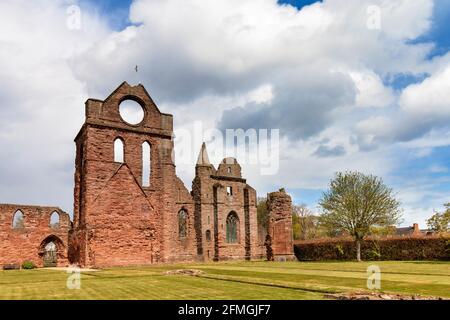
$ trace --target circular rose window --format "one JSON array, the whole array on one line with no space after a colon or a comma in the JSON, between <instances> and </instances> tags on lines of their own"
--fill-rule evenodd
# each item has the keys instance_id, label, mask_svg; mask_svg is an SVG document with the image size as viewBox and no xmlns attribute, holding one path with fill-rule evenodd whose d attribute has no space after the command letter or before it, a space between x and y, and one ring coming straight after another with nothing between
<instances>
[{"instance_id":1,"label":"circular rose window","mask_svg":"<svg viewBox=\"0 0 450 320\"><path fill-rule=\"evenodd\" d=\"M144 111L141 105L137 102L133 100L129 99L122 101L119 106L119 110L121 118L126 122L129 124L134 125L141 123L144 117Z\"/></svg>"}]
</instances>

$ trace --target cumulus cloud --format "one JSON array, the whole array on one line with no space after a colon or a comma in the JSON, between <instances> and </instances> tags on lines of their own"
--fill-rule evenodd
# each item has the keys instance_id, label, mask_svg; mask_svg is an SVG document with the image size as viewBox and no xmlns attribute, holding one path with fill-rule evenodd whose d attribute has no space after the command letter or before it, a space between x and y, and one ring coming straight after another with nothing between
<instances>
[{"instance_id":1,"label":"cumulus cloud","mask_svg":"<svg viewBox=\"0 0 450 320\"><path fill-rule=\"evenodd\" d=\"M419 83L410 85L403 90L398 98L398 106L392 109L384 115L370 116L358 122L355 129L354 142L358 144L362 150L378 147L381 143L390 143L398 141L404 142L418 139L433 131L438 131L442 134L448 130L448 123L450 120L450 66L444 66Z\"/></svg>"},{"instance_id":2,"label":"cumulus cloud","mask_svg":"<svg viewBox=\"0 0 450 320\"><path fill-rule=\"evenodd\" d=\"M341 1L332 0L307 6L299 10L290 6L280 6L276 0L253 1L249 0L220 0L212 2L197 0L186 1L182 0L156 1L136 0L131 7L130 20L138 26L132 26L121 32L112 34L79 58L73 66L80 79L85 80L93 91L106 92L123 76L132 77L132 67L137 63L141 68L140 78L146 80L160 101L172 100L183 101L196 98L205 93L223 94L246 91L260 85L262 81L275 81L281 71L298 65L313 66L321 70L350 65L357 69L368 65L383 74L415 70L430 48L425 45L411 45L403 41L420 35L429 28L432 5L432 0L421 0L411 4L401 1L372 1L350 0L343 6ZM367 28L368 13L367 8L371 5L380 5L382 24L381 30L371 30ZM109 75L108 80L102 76L106 71ZM93 64L98 72L90 72Z\"/></svg>"},{"instance_id":3,"label":"cumulus cloud","mask_svg":"<svg viewBox=\"0 0 450 320\"><path fill-rule=\"evenodd\" d=\"M340 156L345 155L346 152L344 147L343 146L339 146L331 147L324 145L322 145L317 148L317 149L313 154L319 157L336 157Z\"/></svg>"},{"instance_id":4,"label":"cumulus cloud","mask_svg":"<svg viewBox=\"0 0 450 320\"><path fill-rule=\"evenodd\" d=\"M92 14L90 8L82 7L82 30L69 30L66 26L68 1L39 0L32 3L19 1L0 4L0 11L5 12L0 33L0 148L7 151L0 154L1 197L6 201L60 204L70 212L73 183L73 138L83 121L83 102L87 97L104 98L123 81L143 83L163 111L175 114L175 128L184 128L199 119L206 129L249 128L279 128L282 134L280 171L277 177L279 185L294 188L324 188L335 171L351 169L389 176L401 161L398 152L412 150L425 158L437 146L450 146L450 137L446 125L449 119L448 98L450 54L427 60L434 44L414 41L432 27L434 0L329 0L315 3L300 9L280 4L275 0L164 0L134 0L131 6L129 19L133 25L118 31L110 30L103 18ZM257 167L245 166L244 173L261 193L274 188L274 177L261 176ZM389 80L405 74L420 79L427 73L428 78L403 90L389 87ZM368 28L368 19L374 18L370 6L379 7L380 29ZM177 166L188 186L193 174L192 166Z\"/></svg>"},{"instance_id":5,"label":"cumulus cloud","mask_svg":"<svg viewBox=\"0 0 450 320\"><path fill-rule=\"evenodd\" d=\"M253 103L241 107L225 110L218 125L220 129L237 128L247 129L252 128L279 128L281 133L294 139L305 138L320 132L333 122L333 112L340 107L350 106L354 103L355 93L354 84L348 75L335 72L331 72L320 74L319 70L313 74L312 70L307 71L312 76L305 76L306 72L297 71L301 76L293 75L287 76L288 80L273 89L274 96L270 103L258 104Z\"/></svg>"},{"instance_id":6,"label":"cumulus cloud","mask_svg":"<svg viewBox=\"0 0 450 320\"><path fill-rule=\"evenodd\" d=\"M32 3L21 1L0 3L0 10L3 14L0 35L0 95L1 99L0 112L0 201L7 202L58 205L70 213L72 209L74 148L73 139L83 121L83 100L88 97L83 83L75 79L69 66L69 60L109 33L100 18L84 12L81 30L70 30L67 25L69 3L63 1L45 1L41 0Z\"/></svg>"},{"instance_id":7,"label":"cumulus cloud","mask_svg":"<svg viewBox=\"0 0 450 320\"><path fill-rule=\"evenodd\" d=\"M408 87L402 92L399 103L402 111L419 116L434 117L450 117L450 64L442 70L440 70L419 84L415 84Z\"/></svg>"}]
</instances>

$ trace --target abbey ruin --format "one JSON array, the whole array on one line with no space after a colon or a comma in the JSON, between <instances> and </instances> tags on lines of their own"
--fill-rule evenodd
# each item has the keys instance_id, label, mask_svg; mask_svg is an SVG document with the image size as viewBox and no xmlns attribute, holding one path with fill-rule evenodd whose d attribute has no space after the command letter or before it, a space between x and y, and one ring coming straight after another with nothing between
<instances>
[{"instance_id":1,"label":"abbey ruin","mask_svg":"<svg viewBox=\"0 0 450 320\"><path fill-rule=\"evenodd\" d=\"M160 111L142 84L132 86L124 82L104 100L88 99L85 106L85 122L75 139L76 148L73 222L67 214L57 207L42 207L22 205L0 205L0 265L20 264L30 260L38 266L65 266L72 264L89 267L140 265L159 263L199 261L218 261L230 259L259 259L265 257L264 239L258 238L257 205L257 193L242 176L241 167L235 158L226 158L216 167L210 163L206 145L201 145L190 192L177 176L172 156L173 148L173 116ZM291 198L282 190L268 195L269 221L268 233L273 243L273 255L279 260L293 258ZM123 120L118 107L125 100L133 100L141 106L144 113L143 120L135 125ZM121 148L121 157L117 158L114 152Z\"/></svg>"}]
</instances>

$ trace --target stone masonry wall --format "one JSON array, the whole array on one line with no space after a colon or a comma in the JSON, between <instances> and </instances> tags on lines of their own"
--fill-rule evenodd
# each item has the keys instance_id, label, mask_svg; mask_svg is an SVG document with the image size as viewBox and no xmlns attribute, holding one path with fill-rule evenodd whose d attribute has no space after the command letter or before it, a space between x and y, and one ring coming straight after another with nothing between
<instances>
[{"instance_id":1,"label":"stone masonry wall","mask_svg":"<svg viewBox=\"0 0 450 320\"><path fill-rule=\"evenodd\" d=\"M241 178L241 168L235 159L228 158L223 160L217 170L210 163L197 164L196 171L196 176L193 183L193 193L196 203L197 228L201 233L200 246L204 261L238 259L252 259L260 257L257 242L256 191L247 184L245 179ZM233 211L239 218L237 243L228 243L226 238L227 218ZM248 192L248 203L246 206L244 192ZM232 195L228 193L230 187ZM210 235L208 240L207 233Z\"/></svg>"},{"instance_id":2,"label":"stone masonry wall","mask_svg":"<svg viewBox=\"0 0 450 320\"><path fill-rule=\"evenodd\" d=\"M271 236L273 253L275 260L294 260L295 258L294 253L292 223L292 204L291 197L282 188L281 191L269 193L267 197L267 205L269 214L268 233Z\"/></svg>"},{"instance_id":3,"label":"stone masonry wall","mask_svg":"<svg viewBox=\"0 0 450 320\"><path fill-rule=\"evenodd\" d=\"M10 205L0 205L0 264L19 263L29 259L39 266L43 265L43 247L52 240L58 247L58 265L76 264L87 267L98 267L144 265L156 263L197 261L215 261L233 259L255 259L261 257L261 246L258 242L257 207L256 191L242 178L241 167L235 158L225 158L216 169L209 163L205 143L202 147L191 193L177 176L173 156L173 117L160 111L142 85L132 86L124 82L104 100L90 99L86 102L84 123L75 139L74 210L72 226L68 215L58 208ZM270 214L269 234L273 237L274 256L285 259L293 257L291 199L285 192L269 193L268 202ZM145 115L141 123L134 125L125 122L121 117L119 107L123 100L133 100L141 105ZM143 184L143 143L151 145L150 175L150 187ZM237 235L235 244L227 241L227 217L237 215ZM25 227L19 230L12 228L13 215L19 209L23 212ZM114 142L119 139L123 142L124 160L118 163L114 158ZM61 225L56 229L49 226L51 212L59 212ZM186 235L180 234L179 212L186 212Z\"/></svg>"},{"instance_id":4,"label":"stone masonry wall","mask_svg":"<svg viewBox=\"0 0 450 320\"><path fill-rule=\"evenodd\" d=\"M60 266L68 266L67 254L68 236L71 225L69 215L57 207L45 207L25 205L5 204L0 204L0 266L8 264L21 264L25 261L31 261L37 266L43 267L43 255L45 245L51 241L55 243L57 247L57 255L58 259L57 264ZM19 210L23 213L23 228L13 229L13 221L15 213ZM53 228L50 225L50 216L55 212L59 214L59 227Z\"/></svg>"},{"instance_id":5,"label":"stone masonry wall","mask_svg":"<svg viewBox=\"0 0 450 320\"><path fill-rule=\"evenodd\" d=\"M144 88L140 85L132 87L125 82L104 101L89 99L86 105L86 120L75 140L77 149L74 196L74 230L71 236L73 247L70 255L77 264L100 267L107 266L140 265L163 262L194 260L196 256L195 243L193 199L176 174L172 157L173 145L172 116L160 112ZM139 125L131 125L120 119L119 106L124 99L136 100L144 109L144 119ZM150 186L146 187L142 183L142 144L147 141L151 146L151 163ZM178 235L178 213L182 208L188 213L188 235L181 239ZM114 162L114 141L118 138L122 140L124 147L124 163Z\"/></svg>"}]
</instances>

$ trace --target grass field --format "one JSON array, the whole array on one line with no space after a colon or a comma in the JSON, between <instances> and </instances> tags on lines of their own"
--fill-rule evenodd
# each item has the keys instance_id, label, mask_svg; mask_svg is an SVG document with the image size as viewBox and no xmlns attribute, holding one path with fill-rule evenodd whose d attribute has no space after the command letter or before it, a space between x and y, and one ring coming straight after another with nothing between
<instances>
[{"instance_id":1,"label":"grass field","mask_svg":"<svg viewBox=\"0 0 450 320\"><path fill-rule=\"evenodd\" d=\"M94 271L83 272L81 278L81 288L77 290L69 290L66 286L68 275L65 271L48 269L0 271L0 299L181 299L323 299L324 293L345 292L359 290L366 290L367 277L366 270L369 265L376 264L381 268L382 275L381 290L386 292L450 297L450 262L374 262L370 263L342 262L310 263L300 262L274 263L262 262L230 262L207 264L164 265L134 268L117 268ZM197 269L205 272L198 277L175 275L165 275L164 271L183 268Z\"/></svg>"}]
</instances>

